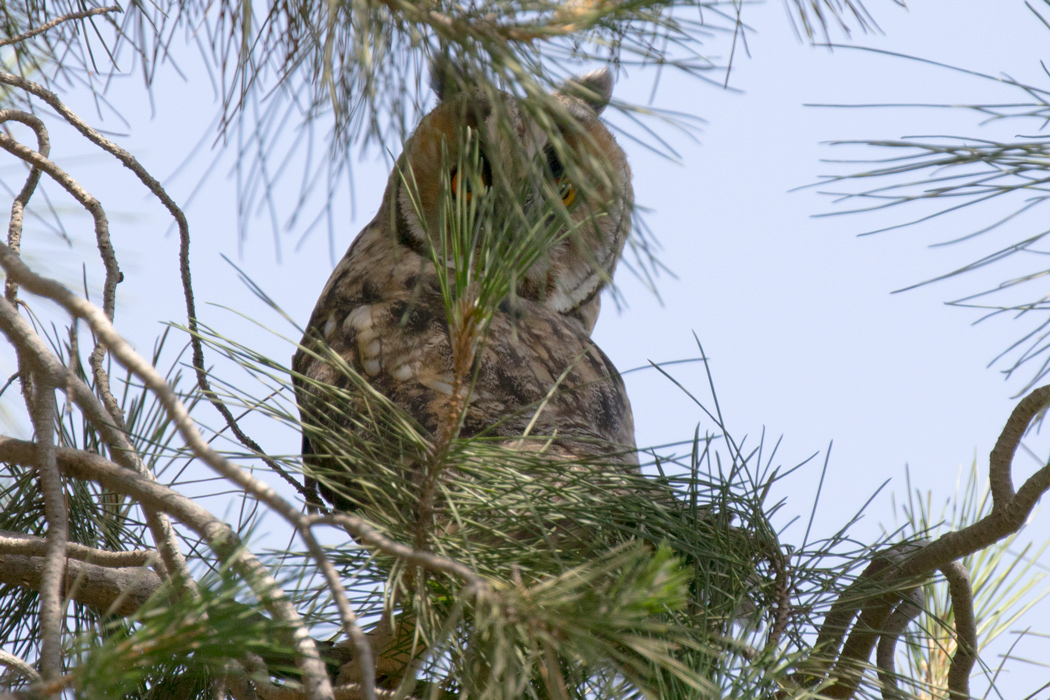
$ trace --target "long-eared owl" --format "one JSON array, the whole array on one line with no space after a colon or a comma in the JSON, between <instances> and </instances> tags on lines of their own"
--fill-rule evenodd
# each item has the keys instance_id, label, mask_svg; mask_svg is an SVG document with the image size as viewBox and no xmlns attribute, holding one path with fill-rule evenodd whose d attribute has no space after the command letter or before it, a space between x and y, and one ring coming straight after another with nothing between
<instances>
[{"instance_id":1,"label":"long-eared owl","mask_svg":"<svg viewBox=\"0 0 1050 700\"><path fill-rule=\"evenodd\" d=\"M323 496L341 510L391 507L381 496L386 478L412 480L412 469L426 454L383 427L391 412L407 414L424 444L433 444L454 412L456 436L489 438L504 449L549 453L553 459L589 459L621 471L637 471L631 408L619 373L590 337L599 310L600 294L611 278L629 232L633 196L627 158L598 116L611 98L612 79L604 69L572 80L537 104L501 91L466 85L453 70L437 71L433 85L440 101L410 136L392 174L377 214L352 243L322 291L293 362L294 381L304 429L303 452L307 476L319 482Z\"/></svg>"}]
</instances>

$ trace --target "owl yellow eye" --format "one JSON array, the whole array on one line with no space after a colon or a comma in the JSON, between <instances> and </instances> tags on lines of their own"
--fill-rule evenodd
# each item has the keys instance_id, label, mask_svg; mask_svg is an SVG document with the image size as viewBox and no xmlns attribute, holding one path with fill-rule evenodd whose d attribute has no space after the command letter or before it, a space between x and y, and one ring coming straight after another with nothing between
<instances>
[{"instance_id":1,"label":"owl yellow eye","mask_svg":"<svg viewBox=\"0 0 1050 700\"><path fill-rule=\"evenodd\" d=\"M461 191L465 201L470 202L474 194L470 177L464 177L461 184L460 174L457 167L451 171L450 186L452 195L455 199ZM478 194L484 195L491 186L491 172L487 160L482 159L481 185L482 187Z\"/></svg>"},{"instance_id":2,"label":"owl yellow eye","mask_svg":"<svg viewBox=\"0 0 1050 700\"><path fill-rule=\"evenodd\" d=\"M458 169L453 169L450 184L452 196L455 197L459 196L460 190L460 179ZM469 182L464 182L462 191L465 201L470 202L472 195Z\"/></svg>"},{"instance_id":3,"label":"owl yellow eye","mask_svg":"<svg viewBox=\"0 0 1050 700\"><path fill-rule=\"evenodd\" d=\"M568 207L574 203L576 198L576 188L565 175L565 169L563 164L552 146L549 143L544 150L547 168L564 205Z\"/></svg>"},{"instance_id":4,"label":"owl yellow eye","mask_svg":"<svg viewBox=\"0 0 1050 700\"><path fill-rule=\"evenodd\" d=\"M576 188L564 178L557 178L556 184L564 206L569 207L575 202L576 196Z\"/></svg>"}]
</instances>

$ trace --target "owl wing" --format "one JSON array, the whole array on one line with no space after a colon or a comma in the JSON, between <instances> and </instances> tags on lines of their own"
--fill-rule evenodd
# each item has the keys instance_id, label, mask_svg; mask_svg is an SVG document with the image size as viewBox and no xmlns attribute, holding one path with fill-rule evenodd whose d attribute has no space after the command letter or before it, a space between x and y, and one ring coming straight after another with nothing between
<instances>
[{"instance_id":1,"label":"owl wing","mask_svg":"<svg viewBox=\"0 0 1050 700\"><path fill-rule=\"evenodd\" d=\"M474 394L463 432L494 432L509 437L520 436L527 431L535 438L553 439L561 452L575 457L599 459L629 467L637 464L632 411L622 379L610 360L591 339L579 319L554 312L536 303L526 302L514 314L499 312L494 318L480 355Z\"/></svg>"},{"instance_id":2,"label":"owl wing","mask_svg":"<svg viewBox=\"0 0 1050 700\"><path fill-rule=\"evenodd\" d=\"M416 425L424 443L452 410L453 362L446 311L433 263L392 238L376 221L364 230L334 270L314 310L299 349L293 359L293 380L302 417L304 467L323 482L339 481L348 498L340 498L322 484L322 494L348 509L363 478L374 471L376 461L387 463L390 478L411 478L410 468L396 469L383 459L383 445L396 431L385 430L374 418L391 404ZM464 437L482 435L517 439L518 450L543 446L552 456L599 459L630 469L637 468L631 410L623 383L611 362L591 340L581 319L553 311L536 302L526 300L496 313L476 357L473 390L460 433ZM357 453L376 445L376 460L346 459L340 453ZM401 444L384 446L413 461L412 445Z\"/></svg>"},{"instance_id":3,"label":"owl wing","mask_svg":"<svg viewBox=\"0 0 1050 700\"><path fill-rule=\"evenodd\" d=\"M292 363L294 385L302 419L304 467L308 476L320 478L322 494L342 509L350 511L370 478L412 479L411 466L424 457L428 439L450 409L452 363L447 318L433 263L390 234L385 218L379 217L365 228L336 267L321 294ZM377 477L376 467L387 470Z\"/></svg>"}]
</instances>

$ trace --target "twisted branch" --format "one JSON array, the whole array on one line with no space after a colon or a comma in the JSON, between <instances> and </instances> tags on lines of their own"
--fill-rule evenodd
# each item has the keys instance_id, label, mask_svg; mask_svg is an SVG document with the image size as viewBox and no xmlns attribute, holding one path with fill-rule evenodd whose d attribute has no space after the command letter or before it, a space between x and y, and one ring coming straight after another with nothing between
<instances>
[{"instance_id":1,"label":"twisted branch","mask_svg":"<svg viewBox=\"0 0 1050 700\"><path fill-rule=\"evenodd\" d=\"M109 390L108 376L101 368L101 355L94 364L95 376L106 406L100 406L93 393L69 370L57 362L29 325L23 322L14 309L18 280L8 274L5 309L0 310L0 329L11 338L16 348L29 349L39 372L45 370L52 385L73 389L76 402L91 422L102 434L114 455L128 467L142 473L149 473L128 440L119 406ZM101 250L111 249L105 215L97 201L74 180L46 157L49 150L47 130L36 116L17 110L2 110L0 114L0 123L10 120L20 121L33 128L37 135L40 151L36 152L0 133L0 146L30 164L32 168L24 186L12 207L12 218L9 227L9 241L16 243L7 251L17 259L22 229L21 224L24 207L34 191L41 172L46 172L89 210L95 220L96 236ZM169 522L146 509L146 519L169 573L175 576L180 588L186 587L193 593L192 580ZM107 270L107 284L114 295L119 272L114 258ZM19 362L24 393L31 390L32 384L26 362ZM108 300L110 319L115 298L111 296ZM14 342L17 335L21 342Z\"/></svg>"},{"instance_id":2,"label":"twisted branch","mask_svg":"<svg viewBox=\"0 0 1050 700\"><path fill-rule=\"evenodd\" d=\"M26 185L43 171L64 188L93 217L97 244L106 269L103 293L103 310L108 318L113 319L115 311L116 289L121 274L115 256L110 237L107 217L101 203L56 164L49 160L43 155L19 143L5 134L0 133L0 147L33 167ZM109 389L108 377L102 367L104 347L98 342L89 359L96 381L100 388L106 408L122 428L122 411ZM0 114L0 122L13 117L24 123L33 115L13 110L6 110ZM12 218L11 226L20 226L21 220Z\"/></svg>"},{"instance_id":3,"label":"twisted branch","mask_svg":"<svg viewBox=\"0 0 1050 700\"><path fill-rule=\"evenodd\" d=\"M42 171L33 166L22 188L12 203L8 234L8 244L17 254L20 248L24 210L36 188ZM0 123L13 120L20 122L33 129L37 138L37 151L45 158L49 155L50 145L48 133L42 121L34 115L18 110L6 109L0 111ZM9 279L5 282L5 299L14 304L17 296L17 284Z\"/></svg>"},{"instance_id":4,"label":"twisted branch","mask_svg":"<svg viewBox=\"0 0 1050 700\"><path fill-rule=\"evenodd\" d=\"M989 479L993 502L992 511L972 525L946 534L933 541L880 553L855 583L848 588L832 608L821 627L811 668L817 671L813 678L829 677L832 683L823 693L830 698L852 698L858 688L865 665L879 636L887 646L903 631L890 619L904 595L939 569L948 581L959 647L952 657L948 679L950 696L955 700L969 697L969 676L976 660L977 634L969 575L959 560L1016 533L1026 522L1039 499L1050 487L1050 464L1045 465L1031 476L1015 492L1012 479L1013 458L1032 421L1050 404L1050 384L1033 390L1016 405L989 456ZM861 614L840 653L839 644L858 610ZM828 660L837 656L837 661L830 673L827 668ZM879 663L880 671L892 673L892 667ZM879 658L885 662L886 656L880 650Z\"/></svg>"}]
</instances>

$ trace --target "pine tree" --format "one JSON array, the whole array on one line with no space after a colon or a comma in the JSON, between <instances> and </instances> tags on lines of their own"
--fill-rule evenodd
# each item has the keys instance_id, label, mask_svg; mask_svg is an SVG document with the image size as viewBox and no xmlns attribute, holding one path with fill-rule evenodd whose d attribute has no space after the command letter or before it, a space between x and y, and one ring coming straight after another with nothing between
<instances>
[{"instance_id":1,"label":"pine tree","mask_svg":"<svg viewBox=\"0 0 1050 700\"><path fill-rule=\"evenodd\" d=\"M770 521L769 486L788 471L775 467L775 447L736 440L715 402L709 414L718 432L693 436L689 458L670 462L654 456L643 476L598 470L463 433L459 415L449 415L432 434L347 366L345 380L368 406L354 415L380 440L342 440L333 459L377 467L434 461L436 506L455 527L411 516L421 496L396 477L374 480L377 498L399 506L380 514L333 511L304 487L302 455L267 455L243 426L246 421L310 432L297 410L289 364L198 322L189 267L190 226L179 205L137 160L67 108L57 93L84 76L102 81L110 58L132 51L152 89L156 66L181 31L209 38L201 53L222 78L222 133L245 133L264 149L292 106L299 125L330 124L328 173L349 169L348 145L370 144L394 150L412 129L431 62L452 60L461 80L486 94L508 91L536 115L552 110L551 88L592 62L665 66L704 78L711 65L700 49L700 33L714 29L741 36L740 3L453 3L349 2L273 4L135 3L125 9L36 3L5 5L4 121L20 122L37 135L35 147L0 133L0 147L30 169L12 204L8 241L0 250L6 280L0 327L19 364L6 387L19 387L34 430L32 441L0 435L0 686L18 698L71 693L94 698L365 698L832 697L966 697L978 645L1014 620L1030 585L1009 563L1007 547L1050 482L1046 466L1014 491L1010 468L1022 436L1050 401L1050 387L1035 388L1017 404L990 459L990 506L972 481L953 529L937 534L926 509L910 505L906 528L860 546L847 529L794 550L781 544ZM167 329L147 359L126 343L115 317L120 269L103 208L48 156L48 123L69 123L89 143L131 170L170 213L180 238L186 324ZM23 216L44 176L69 192L91 216L106 278L100 303L38 273L19 255ZM509 262L540 258L551 244L539 230L514 257L497 250L500 264L456 267L463 274L442 290L450 331L468 348L484 342L488 319L522 271ZM1022 176L1042 166L1040 147L997 144L969 153L927 145L917 168L979 162ZM802 35L820 40L835 26L867 31L876 25L856 0L792 4L791 17ZM223 519L195 499L184 470L211 474L209 492L232 491L240 515ZM478 211L448 200L450 247L471 252ZM302 544L268 549L253 534L264 512L279 517ZM653 269L643 221L630 245L638 270ZM44 298L64 309L65 325L42 323L35 310ZM223 357L254 381L233 381L209 363ZM529 531L514 519L524 501L540 526ZM552 119L545 126L557 152L567 136ZM207 429L203 412L219 410L223 428ZM908 671L896 672L899 641L906 643ZM469 324L461 300L473 293ZM375 684L393 666L395 683ZM634 116L650 110L615 104ZM259 305L274 305L258 286ZM275 490L262 474L284 480ZM239 446L215 439L228 432Z\"/></svg>"}]
</instances>

